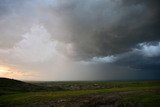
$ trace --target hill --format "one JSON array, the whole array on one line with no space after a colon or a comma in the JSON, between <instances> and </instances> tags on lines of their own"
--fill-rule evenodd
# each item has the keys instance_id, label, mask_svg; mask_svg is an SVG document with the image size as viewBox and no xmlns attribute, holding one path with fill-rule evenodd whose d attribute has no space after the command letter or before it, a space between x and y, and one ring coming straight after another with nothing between
<instances>
[{"instance_id":1,"label":"hill","mask_svg":"<svg viewBox=\"0 0 160 107\"><path fill-rule=\"evenodd\" d=\"M35 91L42 90L46 90L49 88L45 87L36 85L29 83L24 82L17 80L6 78L0 78L0 91L23 91L21 92L30 91Z\"/></svg>"}]
</instances>

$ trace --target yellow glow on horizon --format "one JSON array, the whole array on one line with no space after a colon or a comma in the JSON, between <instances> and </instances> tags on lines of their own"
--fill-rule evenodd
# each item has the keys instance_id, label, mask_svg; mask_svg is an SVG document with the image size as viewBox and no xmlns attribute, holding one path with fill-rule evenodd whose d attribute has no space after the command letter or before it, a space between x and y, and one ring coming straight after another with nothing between
<instances>
[{"instance_id":1,"label":"yellow glow on horizon","mask_svg":"<svg viewBox=\"0 0 160 107\"><path fill-rule=\"evenodd\" d=\"M16 68L18 67L12 66L0 65L0 77L3 77L17 79L26 79L32 77L33 74L31 72L25 71L21 69Z\"/></svg>"},{"instance_id":2,"label":"yellow glow on horizon","mask_svg":"<svg viewBox=\"0 0 160 107\"><path fill-rule=\"evenodd\" d=\"M10 68L9 67L1 66L0 67L0 74L3 73L5 73L10 72Z\"/></svg>"}]
</instances>

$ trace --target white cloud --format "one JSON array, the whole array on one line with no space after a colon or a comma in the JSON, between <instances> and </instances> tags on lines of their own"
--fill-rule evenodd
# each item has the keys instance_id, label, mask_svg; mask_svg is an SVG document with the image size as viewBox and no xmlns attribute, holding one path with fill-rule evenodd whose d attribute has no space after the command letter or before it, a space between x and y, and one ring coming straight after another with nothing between
<instances>
[{"instance_id":1,"label":"white cloud","mask_svg":"<svg viewBox=\"0 0 160 107\"><path fill-rule=\"evenodd\" d=\"M92 61L97 62L107 63L111 63L115 61L116 61L116 57L112 55L113 56L100 57L93 57Z\"/></svg>"},{"instance_id":2,"label":"white cloud","mask_svg":"<svg viewBox=\"0 0 160 107\"><path fill-rule=\"evenodd\" d=\"M15 45L13 51L12 49L13 56L14 58L18 58L20 60L27 62L40 62L47 61L54 57L57 58L55 57L59 54L58 53L55 47L56 47L56 41L53 41L50 39L50 35L43 26L35 25L31 28L30 32L26 33L27 34L22 35L23 39Z\"/></svg>"},{"instance_id":3,"label":"white cloud","mask_svg":"<svg viewBox=\"0 0 160 107\"><path fill-rule=\"evenodd\" d=\"M99 63L111 63L117 60L117 57L112 55L113 56L99 57L93 57L91 60L87 61L83 61L77 62L84 65L96 64Z\"/></svg>"},{"instance_id":4,"label":"white cloud","mask_svg":"<svg viewBox=\"0 0 160 107\"><path fill-rule=\"evenodd\" d=\"M160 42L157 43L159 44L153 45L145 43L141 43L139 44L140 48L141 49L135 49L134 51L140 52L142 54L146 57L153 57L160 56Z\"/></svg>"}]
</instances>

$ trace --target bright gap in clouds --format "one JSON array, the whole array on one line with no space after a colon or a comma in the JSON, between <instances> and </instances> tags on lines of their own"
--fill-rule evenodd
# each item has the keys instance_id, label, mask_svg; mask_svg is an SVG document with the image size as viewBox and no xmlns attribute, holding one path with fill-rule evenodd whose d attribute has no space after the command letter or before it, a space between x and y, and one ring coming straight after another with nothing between
<instances>
[{"instance_id":1,"label":"bright gap in clouds","mask_svg":"<svg viewBox=\"0 0 160 107\"><path fill-rule=\"evenodd\" d=\"M24 71L21 69L19 69L13 66L4 65L0 65L0 77L12 78L17 79L17 78L20 79L25 79L27 76L29 79L32 74L33 76L33 73Z\"/></svg>"},{"instance_id":2,"label":"bright gap in clouds","mask_svg":"<svg viewBox=\"0 0 160 107\"><path fill-rule=\"evenodd\" d=\"M140 43L139 46L141 48L136 50L140 52L145 56L148 57L153 57L160 56L160 42L156 43L155 45L148 43L144 42L146 43Z\"/></svg>"}]
</instances>

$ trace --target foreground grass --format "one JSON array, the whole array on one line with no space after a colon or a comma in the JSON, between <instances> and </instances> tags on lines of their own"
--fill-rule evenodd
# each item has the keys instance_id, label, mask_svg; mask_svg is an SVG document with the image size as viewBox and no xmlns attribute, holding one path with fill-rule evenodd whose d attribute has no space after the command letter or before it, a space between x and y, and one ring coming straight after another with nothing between
<instances>
[{"instance_id":1,"label":"foreground grass","mask_svg":"<svg viewBox=\"0 0 160 107\"><path fill-rule=\"evenodd\" d=\"M160 105L160 94L154 93L141 93L141 94L124 97L120 100L123 100L120 102L123 102L123 106L128 104L133 105L133 101L134 102L134 106L139 107L159 107Z\"/></svg>"},{"instance_id":2,"label":"foreground grass","mask_svg":"<svg viewBox=\"0 0 160 107\"><path fill-rule=\"evenodd\" d=\"M47 102L55 100L62 98L66 98L67 99L72 97L76 97L88 95L104 94L108 93L121 92L136 91L151 90L155 89L158 90L160 89L160 85L154 84L156 85L144 85L140 87L141 86L132 86L132 85L128 87L118 88L103 89L89 90L84 90L72 91L68 91L48 92L33 92L17 93L5 95L1 95L0 98L0 106L6 105L10 106L14 105L31 105L35 103L36 102ZM152 101L153 103L152 99L157 99L156 100L160 99L160 95L155 94L144 94L138 97L136 96L125 97L121 100L126 101L139 101L139 98L144 100L144 102ZM151 99L147 99L148 98L152 98ZM156 97L156 98L153 97L157 96ZM146 99L142 99L145 98L147 98Z\"/></svg>"}]
</instances>

